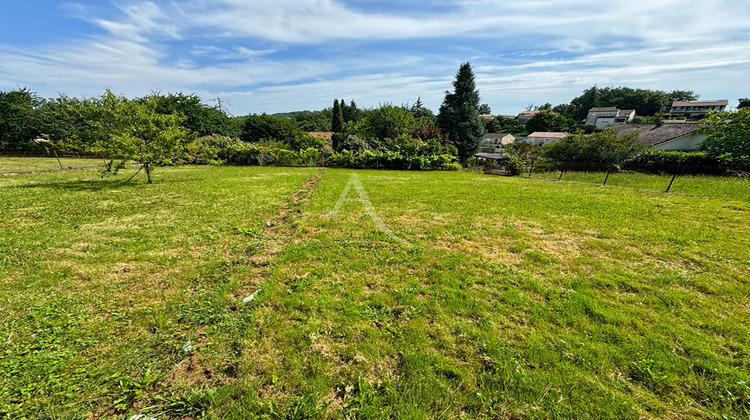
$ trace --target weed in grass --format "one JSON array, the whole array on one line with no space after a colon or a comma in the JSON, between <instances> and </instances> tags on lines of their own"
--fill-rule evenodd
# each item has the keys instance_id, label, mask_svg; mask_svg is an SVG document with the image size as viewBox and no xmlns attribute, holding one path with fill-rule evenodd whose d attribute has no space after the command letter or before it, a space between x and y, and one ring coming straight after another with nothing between
<instances>
[{"instance_id":1,"label":"weed in grass","mask_svg":"<svg viewBox=\"0 0 750 420\"><path fill-rule=\"evenodd\" d=\"M394 233L410 240L409 248L384 235L356 202L343 202L335 220L327 217L350 178L352 171L278 168L181 168L167 168L154 186L102 184L83 171L0 178L0 277L0 341L0 374L11 379L0 383L0 412L9 417L122 416L133 412L165 417L376 418L746 418L750 409L747 309L750 223L744 196L732 180L718 192L709 178L695 178L694 190L665 194L618 186L620 174L613 174L606 188L579 183L482 176L474 173L357 171L374 210ZM241 300L262 288L251 302ZM190 339L192 351L181 350Z\"/></svg>"}]
</instances>

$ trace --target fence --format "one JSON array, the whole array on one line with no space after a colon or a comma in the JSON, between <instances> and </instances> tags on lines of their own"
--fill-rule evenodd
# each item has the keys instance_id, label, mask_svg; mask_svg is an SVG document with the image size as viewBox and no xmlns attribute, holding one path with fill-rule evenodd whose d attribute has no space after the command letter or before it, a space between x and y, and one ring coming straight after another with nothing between
<instances>
[{"instance_id":1,"label":"fence","mask_svg":"<svg viewBox=\"0 0 750 420\"><path fill-rule=\"evenodd\" d=\"M750 178L746 173L742 176L724 176L693 174L667 173L656 174L632 169L623 170L615 166L578 167L561 171L548 163L538 159L530 162L518 176L525 178L547 180L551 182L567 181L609 187L614 186L666 192L679 192L695 194L719 196L723 198L750 201ZM504 165L489 166L485 173L500 175L509 175L506 171Z\"/></svg>"}]
</instances>

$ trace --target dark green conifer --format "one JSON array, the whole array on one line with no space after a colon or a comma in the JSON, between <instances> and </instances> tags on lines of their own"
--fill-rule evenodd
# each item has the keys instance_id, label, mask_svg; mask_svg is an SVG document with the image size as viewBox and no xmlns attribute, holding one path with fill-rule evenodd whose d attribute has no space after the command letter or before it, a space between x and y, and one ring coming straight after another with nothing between
<instances>
[{"instance_id":1,"label":"dark green conifer","mask_svg":"<svg viewBox=\"0 0 750 420\"><path fill-rule=\"evenodd\" d=\"M441 105L437 121L439 128L448 133L451 141L457 148L459 162L464 164L479 150L483 128L479 115L479 94L475 87L474 75L469 62L461 65L453 82L454 92L447 92L443 104Z\"/></svg>"}]
</instances>

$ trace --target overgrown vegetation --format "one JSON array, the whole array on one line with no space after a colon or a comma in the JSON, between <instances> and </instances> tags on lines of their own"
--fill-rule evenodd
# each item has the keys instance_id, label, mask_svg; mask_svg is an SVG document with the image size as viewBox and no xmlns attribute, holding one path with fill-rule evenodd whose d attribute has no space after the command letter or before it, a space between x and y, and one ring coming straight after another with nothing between
<instances>
[{"instance_id":1,"label":"overgrown vegetation","mask_svg":"<svg viewBox=\"0 0 750 420\"><path fill-rule=\"evenodd\" d=\"M578 133L569 135L555 142L547 144L540 149L540 156L552 163L562 170L597 170L606 169L619 164L636 155L646 147L637 143L637 132L622 136L618 136L614 126L604 131L588 134Z\"/></svg>"},{"instance_id":2,"label":"overgrown vegetation","mask_svg":"<svg viewBox=\"0 0 750 420\"><path fill-rule=\"evenodd\" d=\"M701 149L705 151L707 155L727 161L732 165L750 171L750 107L744 107L734 112L713 112L703 122L702 132L706 135L706 140L701 143Z\"/></svg>"}]
</instances>

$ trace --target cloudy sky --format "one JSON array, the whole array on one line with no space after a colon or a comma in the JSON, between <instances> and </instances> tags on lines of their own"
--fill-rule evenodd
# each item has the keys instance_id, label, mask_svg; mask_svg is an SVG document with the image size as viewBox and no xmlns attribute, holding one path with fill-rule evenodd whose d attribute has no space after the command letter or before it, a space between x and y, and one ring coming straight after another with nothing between
<instances>
[{"instance_id":1,"label":"cloudy sky","mask_svg":"<svg viewBox=\"0 0 750 420\"><path fill-rule=\"evenodd\" d=\"M0 91L26 86L46 98L62 93L77 97L100 95L106 87L130 97L143 96L151 91L196 93L206 100L221 97L235 115L323 108L330 106L334 97L353 99L361 106L413 103L418 97L436 112L461 62L472 62L482 100L497 114L515 114L530 104L567 103L588 86L625 86L667 90L692 89L704 99L728 99L735 106L739 97L750 97L750 0L668 1L587 1L427 0L408 2L392 0L189 0L177 1L107 0L68 2L41 0L0 0Z\"/></svg>"}]
</instances>

